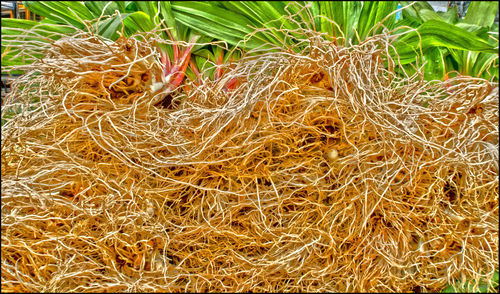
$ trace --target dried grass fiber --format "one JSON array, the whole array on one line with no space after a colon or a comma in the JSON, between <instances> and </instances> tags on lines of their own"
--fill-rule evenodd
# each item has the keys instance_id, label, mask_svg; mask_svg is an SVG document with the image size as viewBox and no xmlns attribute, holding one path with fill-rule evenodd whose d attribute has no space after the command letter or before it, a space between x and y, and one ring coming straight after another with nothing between
<instances>
[{"instance_id":1,"label":"dried grass fiber","mask_svg":"<svg viewBox=\"0 0 500 294\"><path fill-rule=\"evenodd\" d=\"M81 33L55 41L42 59L25 68L29 72L18 80L2 106L2 114L15 110L22 112L2 127L1 166L2 212L1 283L3 291L60 292L244 291L265 292L439 291L450 281L491 276L498 265L498 86L480 78L458 77L444 82L424 83L419 69L415 76L398 78L388 53L391 38L380 34L358 45L341 49L311 33L303 40L310 43L304 53L262 51L260 55L243 57L220 81L203 83L187 92L152 86L160 80L159 56L151 39L132 38L109 42L91 34ZM223 89L226 82L236 77L241 82L233 92ZM158 107L161 99L172 99L171 107Z\"/></svg>"}]
</instances>

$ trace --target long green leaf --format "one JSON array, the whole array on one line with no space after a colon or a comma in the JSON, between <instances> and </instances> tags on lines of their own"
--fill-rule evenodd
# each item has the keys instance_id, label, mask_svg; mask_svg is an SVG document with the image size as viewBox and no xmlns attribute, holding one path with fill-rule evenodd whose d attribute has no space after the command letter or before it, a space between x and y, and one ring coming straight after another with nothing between
<instances>
[{"instance_id":1,"label":"long green leaf","mask_svg":"<svg viewBox=\"0 0 500 294\"><path fill-rule=\"evenodd\" d=\"M320 27L321 32L327 33L330 36L337 38L341 38L341 33L338 27L330 22L329 20L335 21L341 28L343 28L342 24L344 23L343 12L343 6L337 6L343 2L322 1L317 3L319 3L320 16L321 15L327 18L319 18L321 26Z\"/></svg>"},{"instance_id":2,"label":"long green leaf","mask_svg":"<svg viewBox=\"0 0 500 294\"><path fill-rule=\"evenodd\" d=\"M150 19L155 23L158 23L158 19L154 19L156 15L158 12L158 7L157 5L158 1L134 1L139 11L141 11L148 15L149 15Z\"/></svg>"},{"instance_id":3,"label":"long green leaf","mask_svg":"<svg viewBox=\"0 0 500 294\"><path fill-rule=\"evenodd\" d=\"M445 20L444 18L433 10L426 9L422 9L419 13L421 17L421 18L424 22L430 20L437 20L441 21Z\"/></svg>"},{"instance_id":4,"label":"long green leaf","mask_svg":"<svg viewBox=\"0 0 500 294\"><path fill-rule=\"evenodd\" d=\"M82 22L82 20L90 20L94 18L92 13L82 2L62 1L24 1L24 3L29 10L41 16L49 18L60 21L60 23L65 23L65 22L81 29L85 28L85 26Z\"/></svg>"},{"instance_id":5,"label":"long green leaf","mask_svg":"<svg viewBox=\"0 0 500 294\"><path fill-rule=\"evenodd\" d=\"M320 10L321 15L322 15L338 24L345 38L345 43L352 39L355 35L354 30L357 27L362 7L361 2L355 1L325 1L323 2L319 2ZM322 18L321 21L321 31L329 34L337 38L341 38L341 34L337 26Z\"/></svg>"},{"instance_id":6,"label":"long green leaf","mask_svg":"<svg viewBox=\"0 0 500 294\"><path fill-rule=\"evenodd\" d=\"M490 80L491 76L488 76L487 69L495 63L496 60L498 64L498 54L485 53L481 52L482 53L478 53L478 56L475 63L474 62L473 67L471 71L472 76L480 76ZM497 69L498 71L498 67L497 65Z\"/></svg>"},{"instance_id":7,"label":"long green leaf","mask_svg":"<svg viewBox=\"0 0 500 294\"><path fill-rule=\"evenodd\" d=\"M207 22L202 18L195 15L185 14L177 14L176 19L184 25L189 26L193 28L199 32L203 32L207 35L211 37L226 41L228 44L241 46L243 45L239 42L243 39L245 34L243 34L240 32L235 32L226 27L220 25L216 23L212 23L211 26L213 31L205 31ZM254 48L264 43L258 42L253 41L246 44L246 48Z\"/></svg>"},{"instance_id":8,"label":"long green leaf","mask_svg":"<svg viewBox=\"0 0 500 294\"><path fill-rule=\"evenodd\" d=\"M270 27L268 24L266 27L266 22L270 21L275 19L268 19L267 15L264 14L261 8L257 2L243 1L221 1L221 7L228 9L228 10L238 14L244 15L249 21L248 25L258 28ZM270 35L266 34L263 36L272 43L273 39ZM284 38L283 32L276 37L281 40Z\"/></svg>"},{"instance_id":9,"label":"long green leaf","mask_svg":"<svg viewBox=\"0 0 500 294\"><path fill-rule=\"evenodd\" d=\"M443 53L443 49L436 47L430 48L424 52L424 58L427 62L424 67L424 76L426 80L437 80L442 79L446 72L445 70L446 68L445 57Z\"/></svg>"},{"instance_id":10,"label":"long green leaf","mask_svg":"<svg viewBox=\"0 0 500 294\"><path fill-rule=\"evenodd\" d=\"M359 35L361 40L363 40L367 37L369 33L374 34L381 32L381 28L375 32L373 31L373 27L383 20L387 16L397 8L397 2L393 1L365 1L362 8L357 27ZM395 14L390 17L386 20L387 21L383 24L391 30L395 20Z\"/></svg>"},{"instance_id":11,"label":"long green leaf","mask_svg":"<svg viewBox=\"0 0 500 294\"><path fill-rule=\"evenodd\" d=\"M424 50L433 47L444 47L465 50L494 53L498 50L477 36L465 30L453 25L447 23L443 21L433 20L429 20L420 26L417 30L417 32L411 32L399 39L394 43L398 53L402 59L406 63L414 61L415 52L418 52L419 40L420 42L419 34L420 35L422 48Z\"/></svg>"},{"instance_id":12,"label":"long green leaf","mask_svg":"<svg viewBox=\"0 0 500 294\"><path fill-rule=\"evenodd\" d=\"M129 14L125 19L124 17L123 21L125 28L128 33L128 35L130 35L138 31L148 32L149 31L153 30L155 26L151 19L149 15L141 11L136 11L136 12Z\"/></svg>"},{"instance_id":13,"label":"long green leaf","mask_svg":"<svg viewBox=\"0 0 500 294\"><path fill-rule=\"evenodd\" d=\"M311 7L311 11L313 16L317 16L320 15L320 10L321 12L320 6L320 2L318 1L309 1L309 3ZM320 31L321 29L321 19L317 17L315 17L314 20L313 25L314 23L314 28L316 31Z\"/></svg>"},{"instance_id":14,"label":"long green leaf","mask_svg":"<svg viewBox=\"0 0 500 294\"><path fill-rule=\"evenodd\" d=\"M170 1L160 1L160 15L166 26L171 29L172 34L174 39L179 39L176 22L175 19L172 9Z\"/></svg>"},{"instance_id":15,"label":"long green leaf","mask_svg":"<svg viewBox=\"0 0 500 294\"><path fill-rule=\"evenodd\" d=\"M472 1L469 6L466 14L464 18L465 23L473 24L489 28L493 25L498 9L498 3L494 1Z\"/></svg>"},{"instance_id":16,"label":"long green leaf","mask_svg":"<svg viewBox=\"0 0 500 294\"><path fill-rule=\"evenodd\" d=\"M58 25L47 25L27 20L15 19L6 19L2 23L1 34L2 32L2 54L5 48L10 47L8 51L19 53L23 48L15 48L15 46L19 46L28 42L39 42L48 43L57 40L67 34L72 34L76 30L70 27ZM2 55L2 63L4 57Z\"/></svg>"},{"instance_id":17,"label":"long green leaf","mask_svg":"<svg viewBox=\"0 0 500 294\"><path fill-rule=\"evenodd\" d=\"M488 34L488 28L481 26L472 24L464 23L457 23L456 26L467 31L472 33L477 36L483 39L483 40L487 40L489 35Z\"/></svg>"},{"instance_id":18,"label":"long green leaf","mask_svg":"<svg viewBox=\"0 0 500 294\"><path fill-rule=\"evenodd\" d=\"M62 25L49 25L29 20L17 19L3 19L2 22L1 32L2 36L2 66L23 65L32 61L24 58L15 56L25 50L25 42L35 42L50 43L50 42L58 39L67 34L71 34L75 32L74 28ZM35 52L29 52L33 55L33 57L39 58L43 55Z\"/></svg>"},{"instance_id":19,"label":"long green leaf","mask_svg":"<svg viewBox=\"0 0 500 294\"><path fill-rule=\"evenodd\" d=\"M101 14L106 15L113 15L115 12L117 10L123 13L125 12L124 6L122 1L84 1L84 4L89 10L93 15L94 18L97 18L101 16ZM104 9L104 14L103 12Z\"/></svg>"},{"instance_id":20,"label":"long green leaf","mask_svg":"<svg viewBox=\"0 0 500 294\"><path fill-rule=\"evenodd\" d=\"M416 2L410 1L400 1L401 5L404 6L409 6L407 5L412 4L411 6L402 11L403 18L405 15L409 16L415 19L421 19L420 12L424 9L434 11L433 7L426 1L414 1Z\"/></svg>"},{"instance_id":21,"label":"long green leaf","mask_svg":"<svg viewBox=\"0 0 500 294\"><path fill-rule=\"evenodd\" d=\"M441 15L445 21L451 24L456 24L458 21L458 11L456 6L452 6L454 7L451 7L445 12Z\"/></svg>"},{"instance_id":22,"label":"long green leaf","mask_svg":"<svg viewBox=\"0 0 500 294\"><path fill-rule=\"evenodd\" d=\"M248 19L242 15L237 15L223 8L215 6L205 2L201 2L193 1L194 2L179 1L172 4L174 14L179 15L191 14L207 21L204 29L210 29L210 24L216 23L233 30L235 35L239 35L242 33L251 33L253 30L247 25L250 23Z\"/></svg>"},{"instance_id":23,"label":"long green leaf","mask_svg":"<svg viewBox=\"0 0 500 294\"><path fill-rule=\"evenodd\" d=\"M172 3L172 8L176 19L185 25L194 29L199 32L211 37L226 41L230 44L235 45L239 43L246 35L253 32L253 29L248 26L250 22L245 16L237 14L221 7L216 6L209 3L201 2L190 2L180 1ZM247 48L253 48L269 42L259 34L255 34L246 44Z\"/></svg>"},{"instance_id":24,"label":"long green leaf","mask_svg":"<svg viewBox=\"0 0 500 294\"><path fill-rule=\"evenodd\" d=\"M125 19L127 18L129 14L127 13L123 13L125 14L122 14L120 19L120 15L115 16L105 21L100 23L98 31L100 35L111 40L116 40L119 36L118 32L121 28L122 26L122 22L121 18Z\"/></svg>"},{"instance_id":25,"label":"long green leaf","mask_svg":"<svg viewBox=\"0 0 500 294\"><path fill-rule=\"evenodd\" d=\"M267 14L267 20L273 22L276 26L282 24L284 28L292 30L297 28L298 26L291 23L287 20L283 20L282 17L288 13L285 10L285 3L282 1L258 1L259 6L260 6L262 11Z\"/></svg>"}]
</instances>

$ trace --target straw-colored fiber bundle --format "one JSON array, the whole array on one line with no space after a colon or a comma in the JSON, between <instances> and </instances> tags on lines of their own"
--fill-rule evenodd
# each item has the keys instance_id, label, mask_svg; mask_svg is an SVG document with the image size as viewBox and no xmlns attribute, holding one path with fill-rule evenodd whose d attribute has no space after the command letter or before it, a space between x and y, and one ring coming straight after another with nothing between
<instances>
[{"instance_id":1,"label":"straw-colored fiber bundle","mask_svg":"<svg viewBox=\"0 0 500 294\"><path fill-rule=\"evenodd\" d=\"M485 80L463 77L435 83L424 83L419 74L404 78L396 77L394 62L389 58L390 39L380 34L358 45L340 48L311 34L307 50L300 53L262 51L260 55L243 57L220 81L202 83L187 92L157 87L161 73L158 54L150 41L121 38L115 44L84 33L55 41L43 59L27 67L28 73L16 81L1 113L18 108L23 112L2 127L2 291L153 292L251 291L260 292L440 291L448 281L491 277L498 264L498 88ZM240 82L237 89L230 91L223 86L236 77Z\"/></svg>"}]
</instances>

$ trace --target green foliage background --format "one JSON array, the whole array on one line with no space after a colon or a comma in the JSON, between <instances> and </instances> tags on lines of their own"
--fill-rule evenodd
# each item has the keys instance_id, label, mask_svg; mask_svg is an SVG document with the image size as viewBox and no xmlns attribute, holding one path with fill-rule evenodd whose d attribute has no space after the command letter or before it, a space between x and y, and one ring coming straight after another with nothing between
<instances>
[{"instance_id":1,"label":"green foliage background","mask_svg":"<svg viewBox=\"0 0 500 294\"><path fill-rule=\"evenodd\" d=\"M121 31L127 36L139 31L149 31L161 23L170 28L173 40L189 41L198 34L198 43L219 40L246 50L273 44L277 46L294 45L294 40L287 38L281 29L294 30L300 27L307 27L325 33L325 37L341 45L356 44L374 34L382 32L384 28L396 34L403 34L393 43L402 64L410 74L416 61L425 62L425 80L442 79L458 73L498 81L498 25L493 22L499 6L494 2L480 1L472 2L464 18L460 19L455 7L445 12L435 12L429 2L389 1L223 1L87 1L82 2L64 1L23 1L29 10L45 18L38 29L47 31L46 35L55 30L71 33L71 26L81 29L86 27L85 23L101 16L110 16L103 21L93 23L94 30L104 37L116 41ZM192 51L195 64L202 65L208 59L215 63L218 52L211 46L194 46ZM11 35L13 28L31 29L38 23L25 20L10 19L2 21L2 35ZM9 45L8 39L2 39L2 64L9 65L21 63L19 59L10 59L17 53L15 49L4 55L5 47ZM250 38L246 38L256 28L272 29L272 35L259 32ZM401 17L396 19L398 3L403 7ZM166 45L164 49L173 59L173 49ZM64 29L55 24L69 24ZM171 38L165 32L162 37L166 39ZM230 47L223 55L226 60ZM338 25L331 24L330 19L335 21ZM188 76L192 76L192 71L188 70ZM291 13L294 18L286 18Z\"/></svg>"}]
</instances>

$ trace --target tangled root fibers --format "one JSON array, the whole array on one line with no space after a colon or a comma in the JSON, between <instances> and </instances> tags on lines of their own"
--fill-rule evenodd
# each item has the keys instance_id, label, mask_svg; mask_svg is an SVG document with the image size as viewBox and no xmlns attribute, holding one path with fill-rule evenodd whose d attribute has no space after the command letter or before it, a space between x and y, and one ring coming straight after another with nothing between
<instances>
[{"instance_id":1,"label":"tangled root fibers","mask_svg":"<svg viewBox=\"0 0 500 294\"><path fill-rule=\"evenodd\" d=\"M498 88L487 81L464 76L437 83L422 82L420 71L413 77L397 77L389 54L390 38L380 34L357 45L342 49L316 37L304 53L270 52L244 57L224 78L212 83L208 81L186 93L153 87L162 73L153 44L132 38L109 43L91 35L80 34L55 41L44 58L30 66L27 74L17 80L1 111L21 111L2 128L2 287L4 291L108 291L199 291L295 291L440 291L447 282L491 276L498 265ZM233 91L223 90L226 81L238 78L241 85ZM161 99L173 100L169 107L161 107Z\"/></svg>"}]
</instances>

